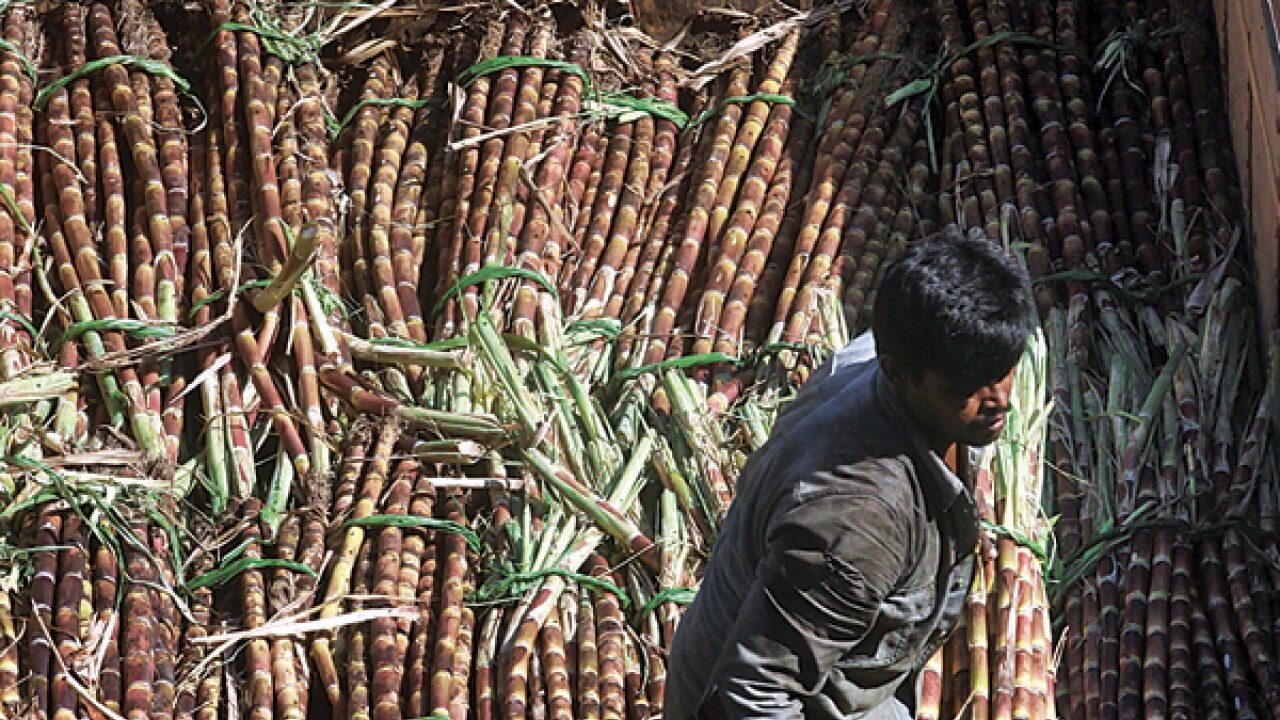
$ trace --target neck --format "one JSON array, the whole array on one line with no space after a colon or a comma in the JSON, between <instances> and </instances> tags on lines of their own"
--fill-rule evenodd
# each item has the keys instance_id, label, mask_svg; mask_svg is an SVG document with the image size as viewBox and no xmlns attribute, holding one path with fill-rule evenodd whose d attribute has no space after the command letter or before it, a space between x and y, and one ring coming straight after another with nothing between
<instances>
[{"instance_id":1,"label":"neck","mask_svg":"<svg viewBox=\"0 0 1280 720\"><path fill-rule=\"evenodd\" d=\"M954 443L950 443L940 447L931 442L931 447L952 471L958 474L961 468L962 453L960 444Z\"/></svg>"}]
</instances>

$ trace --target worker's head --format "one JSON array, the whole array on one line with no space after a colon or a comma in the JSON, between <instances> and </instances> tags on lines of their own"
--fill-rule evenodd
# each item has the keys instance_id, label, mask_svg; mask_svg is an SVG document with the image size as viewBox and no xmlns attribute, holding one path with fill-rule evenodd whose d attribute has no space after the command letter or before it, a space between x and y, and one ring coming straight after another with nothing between
<instances>
[{"instance_id":1,"label":"worker's head","mask_svg":"<svg viewBox=\"0 0 1280 720\"><path fill-rule=\"evenodd\" d=\"M996 244L983 240L936 237L912 243L903 257L886 269L876 296L872 325L881 365L907 411L923 431L933 447L940 450L956 442L972 445L985 445L997 439L1007 416L1013 369L1023 351L1035 318L1028 277L1016 259Z\"/></svg>"}]
</instances>

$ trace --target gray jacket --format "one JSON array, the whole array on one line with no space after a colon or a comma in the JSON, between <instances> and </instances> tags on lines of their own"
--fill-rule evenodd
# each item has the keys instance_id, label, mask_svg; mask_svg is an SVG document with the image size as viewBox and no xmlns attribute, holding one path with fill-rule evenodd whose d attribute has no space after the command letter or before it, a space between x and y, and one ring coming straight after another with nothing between
<instances>
[{"instance_id":1,"label":"gray jacket","mask_svg":"<svg viewBox=\"0 0 1280 720\"><path fill-rule=\"evenodd\" d=\"M869 333L835 354L812 378L778 422L769 441L748 463L695 600L679 625L669 659L665 720L689 720L714 693L731 718L860 718L885 716L885 708L900 701L914 715L916 673L956 626L970 582L978 528L971 494L927 445L880 371Z\"/></svg>"}]
</instances>

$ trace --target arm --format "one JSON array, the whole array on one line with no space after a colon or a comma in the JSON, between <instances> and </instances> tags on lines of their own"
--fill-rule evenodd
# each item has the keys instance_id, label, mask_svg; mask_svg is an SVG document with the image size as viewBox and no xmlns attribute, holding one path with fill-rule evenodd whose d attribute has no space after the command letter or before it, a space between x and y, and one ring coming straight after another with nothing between
<instances>
[{"instance_id":1,"label":"arm","mask_svg":"<svg viewBox=\"0 0 1280 720\"><path fill-rule=\"evenodd\" d=\"M897 509L881 493L868 492L850 496L826 497L797 506L768 529L767 552L709 681L727 718L801 718L803 697L819 692L834 664L864 637L874 621L883 598L890 592L906 561L907 527ZM876 484L870 481L858 484L873 490Z\"/></svg>"}]
</instances>

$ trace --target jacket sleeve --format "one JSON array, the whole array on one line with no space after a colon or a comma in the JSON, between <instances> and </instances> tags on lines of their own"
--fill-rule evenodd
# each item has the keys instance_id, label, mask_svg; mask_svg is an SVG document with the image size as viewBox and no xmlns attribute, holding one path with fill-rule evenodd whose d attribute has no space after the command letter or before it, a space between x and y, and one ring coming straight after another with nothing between
<instances>
[{"instance_id":1,"label":"jacket sleeve","mask_svg":"<svg viewBox=\"0 0 1280 720\"><path fill-rule=\"evenodd\" d=\"M851 495L825 495L796 506L769 526L765 556L710 677L709 690L717 695L727 718L802 718L804 697L818 693L836 662L864 637L876 618L880 605L901 575L907 559L908 529L901 506L883 493L868 492ZM871 489L882 484L868 477L861 485Z\"/></svg>"}]
</instances>

